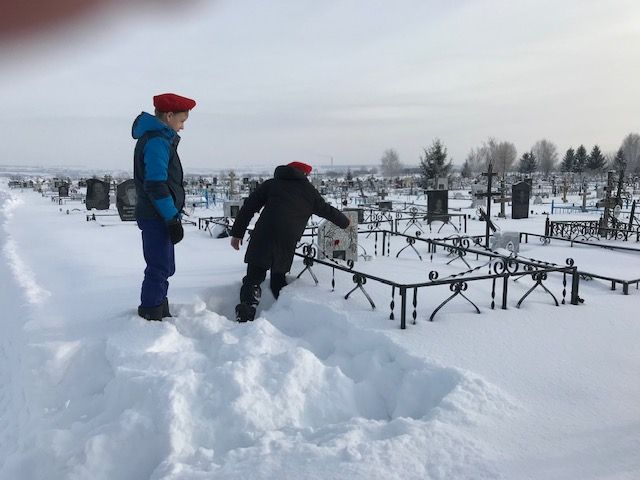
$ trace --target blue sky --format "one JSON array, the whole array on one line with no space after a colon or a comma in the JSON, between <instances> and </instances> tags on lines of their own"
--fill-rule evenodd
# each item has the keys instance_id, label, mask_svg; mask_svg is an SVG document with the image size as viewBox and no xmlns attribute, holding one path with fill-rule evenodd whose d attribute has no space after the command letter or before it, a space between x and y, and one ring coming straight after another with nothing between
<instances>
[{"instance_id":1,"label":"blue sky","mask_svg":"<svg viewBox=\"0 0 640 480\"><path fill-rule=\"evenodd\" d=\"M191 2L188 8L168 7L168 2L147 2L144 7L125 7L51 34L34 37L19 48L13 45L0 48L0 98L6 110L0 124L4 135L0 163L130 168L133 145L129 130L132 120L142 110L150 110L153 94L171 91L195 98L199 102L187 123L179 150L185 167L224 168L254 165L269 166L296 160L322 165L332 156L336 164L377 164L385 149L395 148L404 164L417 164L422 149L438 137L445 143L455 163L462 163L468 151L491 136L514 143L520 155L541 138L549 138L562 152L571 146L599 144L604 152L616 150L627 133L640 131L638 81L640 72L640 3L632 1L497 1L244 1Z\"/></svg>"}]
</instances>

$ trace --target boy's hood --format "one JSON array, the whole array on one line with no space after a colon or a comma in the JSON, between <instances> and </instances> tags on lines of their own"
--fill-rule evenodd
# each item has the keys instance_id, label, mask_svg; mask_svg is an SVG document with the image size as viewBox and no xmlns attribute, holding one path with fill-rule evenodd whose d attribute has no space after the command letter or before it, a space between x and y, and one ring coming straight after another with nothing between
<instances>
[{"instance_id":1,"label":"boy's hood","mask_svg":"<svg viewBox=\"0 0 640 480\"><path fill-rule=\"evenodd\" d=\"M146 112L142 112L134 121L132 127L132 137L135 139L139 139L146 133L152 131L160 131L167 139L171 140L177 133L156 117Z\"/></svg>"},{"instance_id":2,"label":"boy's hood","mask_svg":"<svg viewBox=\"0 0 640 480\"><path fill-rule=\"evenodd\" d=\"M275 168L274 177L275 179L290 180L308 180L304 173L299 170L288 165L282 165Z\"/></svg>"}]
</instances>

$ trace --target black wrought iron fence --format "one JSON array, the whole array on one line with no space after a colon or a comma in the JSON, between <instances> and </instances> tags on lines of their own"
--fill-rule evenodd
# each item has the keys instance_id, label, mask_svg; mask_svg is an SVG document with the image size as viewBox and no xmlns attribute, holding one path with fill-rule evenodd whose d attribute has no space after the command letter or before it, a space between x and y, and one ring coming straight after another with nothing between
<instances>
[{"instance_id":1,"label":"black wrought iron fence","mask_svg":"<svg viewBox=\"0 0 640 480\"><path fill-rule=\"evenodd\" d=\"M344 263L337 260L316 258L318 251L313 244L306 243L299 245L302 251L295 254L303 259L304 268L297 276L298 278L308 271L315 283L320 283L312 268L317 265L332 269L331 280L332 289L336 289L336 271L349 273L355 286L343 296L347 300L355 291L359 291L366 297L372 309L376 309L376 304L365 288L368 280L391 287L390 313L389 318L395 320L396 300L399 300L400 328L405 329L409 317L414 325L417 320L418 290L438 286L447 286L452 293L430 313L429 320L433 321L437 313L456 297L464 298L479 314L481 309L465 294L472 285L479 285L483 282L490 281L489 304L491 309L495 309L497 303L502 309L508 309L509 279L518 280L524 277L531 277L533 284L514 304L518 309L528 296L536 289L542 290L551 297L555 305L570 303L575 306L582 302L578 294L580 278L572 260L568 258L565 266L552 264L548 262L528 261L478 248L472 248L468 238L456 239L449 241L416 237L387 230L373 230L366 233L373 235L375 255L391 256L391 237L404 237L407 244L395 254L397 258L409 245L422 261L422 257L415 247L416 242L426 244L430 259L441 249L454 260L472 254L477 258L486 257L488 261L479 266L472 267L465 261L468 268L463 271L440 278L440 274L434 269L428 273L428 281L415 283L403 283L355 269L353 261ZM561 302L551 291L546 283L549 276L556 274L562 277ZM487 273L481 273L484 268Z\"/></svg>"}]
</instances>

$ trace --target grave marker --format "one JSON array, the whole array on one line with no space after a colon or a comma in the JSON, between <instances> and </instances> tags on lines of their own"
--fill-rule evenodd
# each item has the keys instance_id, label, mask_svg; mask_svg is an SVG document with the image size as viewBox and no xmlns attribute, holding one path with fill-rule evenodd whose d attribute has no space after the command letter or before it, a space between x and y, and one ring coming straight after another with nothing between
<instances>
[{"instance_id":1,"label":"grave marker","mask_svg":"<svg viewBox=\"0 0 640 480\"><path fill-rule=\"evenodd\" d=\"M244 202L244 199L240 200L225 200L223 204L223 208L224 216L228 218L236 218L238 213Z\"/></svg>"},{"instance_id":2,"label":"grave marker","mask_svg":"<svg viewBox=\"0 0 640 480\"><path fill-rule=\"evenodd\" d=\"M449 222L448 209L448 190L427 190L427 196L428 200L427 205L427 222L430 223L435 220L439 220L445 223Z\"/></svg>"},{"instance_id":3,"label":"grave marker","mask_svg":"<svg viewBox=\"0 0 640 480\"><path fill-rule=\"evenodd\" d=\"M531 190L531 186L527 181L522 181L512 185L512 219L520 219L529 217L529 205Z\"/></svg>"},{"instance_id":4,"label":"grave marker","mask_svg":"<svg viewBox=\"0 0 640 480\"><path fill-rule=\"evenodd\" d=\"M320 259L328 258L338 260L351 261L356 262L358 257L358 212L354 211L342 211L350 219L351 223L346 229L342 229L326 219L319 225L318 232L318 242Z\"/></svg>"},{"instance_id":5,"label":"grave marker","mask_svg":"<svg viewBox=\"0 0 640 480\"><path fill-rule=\"evenodd\" d=\"M519 232L513 232L510 231L506 232L495 232L491 240L491 249L496 250L502 248L514 253L518 253L519 251L520 236Z\"/></svg>"},{"instance_id":6,"label":"grave marker","mask_svg":"<svg viewBox=\"0 0 640 480\"><path fill-rule=\"evenodd\" d=\"M137 195L135 183L133 179L129 179L119 184L116 189L116 205L121 221L136 221L135 209L137 201Z\"/></svg>"},{"instance_id":7,"label":"grave marker","mask_svg":"<svg viewBox=\"0 0 640 480\"><path fill-rule=\"evenodd\" d=\"M91 179L86 180L87 192L85 202L87 210L95 209L98 210L108 210L110 205L110 198L109 196L110 184L101 180L91 178Z\"/></svg>"},{"instance_id":8,"label":"grave marker","mask_svg":"<svg viewBox=\"0 0 640 480\"><path fill-rule=\"evenodd\" d=\"M488 180L487 183L487 188L486 192L478 194L479 197L487 197L487 202L486 204L487 208L486 213L484 216L486 224L485 239L485 247L489 248L490 228L491 230L492 223L490 219L491 217L491 197L496 197L502 194L499 192L493 192L491 188L492 186L492 180L493 176L498 175L492 170L493 166L490 162L488 166L488 171L482 174L482 176L486 176Z\"/></svg>"}]
</instances>

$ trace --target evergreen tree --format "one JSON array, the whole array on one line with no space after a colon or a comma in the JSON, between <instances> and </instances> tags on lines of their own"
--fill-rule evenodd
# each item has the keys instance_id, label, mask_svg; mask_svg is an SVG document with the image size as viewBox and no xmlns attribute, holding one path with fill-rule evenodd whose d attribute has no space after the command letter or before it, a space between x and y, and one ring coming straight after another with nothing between
<instances>
[{"instance_id":1,"label":"evergreen tree","mask_svg":"<svg viewBox=\"0 0 640 480\"><path fill-rule=\"evenodd\" d=\"M420 157L421 185L424 188L428 188L432 182L431 181L439 178L448 177L450 171L452 167L452 161L447 159L447 150L440 139L435 139L430 148L423 148L425 155Z\"/></svg>"},{"instance_id":2,"label":"evergreen tree","mask_svg":"<svg viewBox=\"0 0 640 480\"><path fill-rule=\"evenodd\" d=\"M573 148L569 148L566 152L559 169L563 172L572 172L574 166L575 152Z\"/></svg>"},{"instance_id":3,"label":"evergreen tree","mask_svg":"<svg viewBox=\"0 0 640 480\"><path fill-rule=\"evenodd\" d=\"M585 171L587 163L588 157L586 149L584 145L580 145L575 152L573 167L573 172L581 173Z\"/></svg>"},{"instance_id":4,"label":"evergreen tree","mask_svg":"<svg viewBox=\"0 0 640 480\"><path fill-rule=\"evenodd\" d=\"M612 162L611 168L619 173L625 170L626 164L624 152L622 146L617 152Z\"/></svg>"},{"instance_id":5,"label":"evergreen tree","mask_svg":"<svg viewBox=\"0 0 640 480\"><path fill-rule=\"evenodd\" d=\"M597 144L594 146L588 158L587 163L587 170L596 173L600 173L604 170L605 164L605 158Z\"/></svg>"},{"instance_id":6,"label":"evergreen tree","mask_svg":"<svg viewBox=\"0 0 640 480\"><path fill-rule=\"evenodd\" d=\"M518 169L520 173L531 174L538 170L538 164L535 155L531 152L525 152L520 159Z\"/></svg>"}]
</instances>

